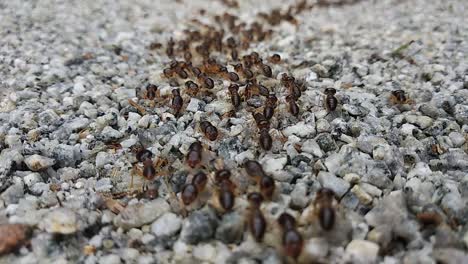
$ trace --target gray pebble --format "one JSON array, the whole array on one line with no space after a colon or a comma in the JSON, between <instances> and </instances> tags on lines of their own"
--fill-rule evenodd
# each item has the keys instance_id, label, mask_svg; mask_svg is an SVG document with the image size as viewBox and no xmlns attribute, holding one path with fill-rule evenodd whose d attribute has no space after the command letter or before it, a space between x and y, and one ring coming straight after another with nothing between
<instances>
[{"instance_id":1,"label":"gray pebble","mask_svg":"<svg viewBox=\"0 0 468 264\"><path fill-rule=\"evenodd\" d=\"M185 219L183 226L181 234L181 238L186 242L190 244L196 244L200 242L206 241L212 238L215 234L216 229L218 225L218 220L215 213L212 209L206 208L192 213L186 221Z\"/></svg>"}]
</instances>

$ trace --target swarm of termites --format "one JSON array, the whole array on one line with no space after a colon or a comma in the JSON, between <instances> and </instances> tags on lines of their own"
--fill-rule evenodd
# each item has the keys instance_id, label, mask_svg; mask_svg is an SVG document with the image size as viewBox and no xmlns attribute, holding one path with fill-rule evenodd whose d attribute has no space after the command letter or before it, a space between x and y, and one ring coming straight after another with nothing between
<instances>
[{"instance_id":1,"label":"swarm of termites","mask_svg":"<svg viewBox=\"0 0 468 264\"><path fill-rule=\"evenodd\" d=\"M212 151L212 146L225 137L221 125L214 121L241 115L252 122L250 127L256 132L246 135L257 141L257 151L261 154L275 151L274 142L282 139L277 136L280 129L281 119L287 118L296 122L301 120L304 112L301 99L306 85L304 81L298 80L288 72L287 57L274 52L263 54L249 49L256 43L268 40L274 32L274 26L284 22L298 26L297 14L306 9L314 7L305 1L301 1L286 10L275 9L269 13L259 13L256 22L247 25L234 15L227 13L213 17L217 26L208 25L196 19L191 20L194 26L185 30L182 36L167 39L163 53L170 61L162 71L161 77L174 87L168 95L160 96L157 84L148 84L141 99L142 103L130 103L140 112L150 110L143 105L146 100L158 105L167 107L175 119L182 117L186 107L192 98L203 100L207 97L213 97L218 94L225 94L231 108L224 116L212 119L207 115L193 122L200 137L190 145L184 154L184 164L189 174L185 183L172 197L176 197L185 216L195 210L206 204L214 207L220 215L236 209L236 197L243 196L248 202L246 217L246 228L256 242L262 243L269 227L279 226L281 235L280 243L283 254L293 259L298 259L304 246L304 238L294 216L285 212L272 222L266 218L262 206L277 199L277 186L273 177L265 172L261 164L254 160L244 161L242 170L210 165L210 156L217 156L216 150ZM327 232L333 230L336 220L335 196L332 190L324 188L317 191L315 202L311 203L320 228ZM150 150L140 149L136 154L135 171L149 181L159 180L158 167ZM323 108L330 112L336 111L339 104L339 91L333 88L323 90ZM392 91L390 99L395 104L409 103L403 90ZM421 213L418 218L428 224L437 224L441 221L430 213ZM238 177L245 177L253 189L238 188ZM150 45L150 50L158 50L162 45L155 43ZM236 1L223 1L226 5L237 6ZM320 1L317 5L328 5ZM251 103L259 100L261 104Z\"/></svg>"}]
</instances>

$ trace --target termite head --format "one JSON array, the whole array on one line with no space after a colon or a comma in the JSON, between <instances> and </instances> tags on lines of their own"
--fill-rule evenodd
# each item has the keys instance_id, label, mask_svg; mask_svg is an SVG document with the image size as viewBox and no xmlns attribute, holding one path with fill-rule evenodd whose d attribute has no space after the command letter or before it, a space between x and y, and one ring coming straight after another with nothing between
<instances>
[{"instance_id":1,"label":"termite head","mask_svg":"<svg viewBox=\"0 0 468 264\"><path fill-rule=\"evenodd\" d=\"M396 91L392 91L392 96L395 98L396 102L401 103L403 103L407 101L407 99L404 91L402 90L394 90Z\"/></svg>"},{"instance_id":2,"label":"termite head","mask_svg":"<svg viewBox=\"0 0 468 264\"><path fill-rule=\"evenodd\" d=\"M260 184L260 190L262 194L266 199L271 200L273 197L274 192L276 187L274 179L271 176L265 175L262 177L261 177L259 182Z\"/></svg>"},{"instance_id":3,"label":"termite head","mask_svg":"<svg viewBox=\"0 0 468 264\"><path fill-rule=\"evenodd\" d=\"M260 193L256 192L255 192L248 194L247 198L253 208L259 208L261 204L263 201L263 197Z\"/></svg>"},{"instance_id":4,"label":"termite head","mask_svg":"<svg viewBox=\"0 0 468 264\"><path fill-rule=\"evenodd\" d=\"M294 229L296 225L296 221L294 217L289 214L285 212L281 214L278 219L278 223L284 231Z\"/></svg>"},{"instance_id":5,"label":"termite head","mask_svg":"<svg viewBox=\"0 0 468 264\"><path fill-rule=\"evenodd\" d=\"M332 201L335 195L334 191L328 188L322 188L318 190L316 194L316 201Z\"/></svg>"},{"instance_id":6,"label":"termite head","mask_svg":"<svg viewBox=\"0 0 468 264\"><path fill-rule=\"evenodd\" d=\"M326 88L324 92L326 95L335 95L336 93L336 89L334 88Z\"/></svg>"},{"instance_id":7,"label":"termite head","mask_svg":"<svg viewBox=\"0 0 468 264\"><path fill-rule=\"evenodd\" d=\"M236 84L231 84L228 88L228 89L231 94L233 93L237 93L239 89L239 86Z\"/></svg>"},{"instance_id":8,"label":"termite head","mask_svg":"<svg viewBox=\"0 0 468 264\"><path fill-rule=\"evenodd\" d=\"M197 142L192 143L189 148L186 159L189 166L193 168L197 166L201 161L202 156L202 152L203 148L200 142L199 141L195 141Z\"/></svg>"},{"instance_id":9,"label":"termite head","mask_svg":"<svg viewBox=\"0 0 468 264\"><path fill-rule=\"evenodd\" d=\"M143 162L147 160L151 160L153 155L154 154L150 151L146 149L141 149L136 153L136 157L139 162Z\"/></svg>"},{"instance_id":10,"label":"termite head","mask_svg":"<svg viewBox=\"0 0 468 264\"><path fill-rule=\"evenodd\" d=\"M231 176L231 172L229 170L225 169L222 169L215 172L215 182L218 184L220 184L227 180L229 180L230 176Z\"/></svg>"},{"instance_id":11,"label":"termite head","mask_svg":"<svg viewBox=\"0 0 468 264\"><path fill-rule=\"evenodd\" d=\"M194 175L194 176L192 179L192 183L196 188L199 191L197 192L201 192L205 187L208 181L208 177L207 176L204 172L201 171Z\"/></svg>"},{"instance_id":12,"label":"termite head","mask_svg":"<svg viewBox=\"0 0 468 264\"><path fill-rule=\"evenodd\" d=\"M202 131L206 136L209 140L213 141L217 139L218 135L218 131L216 127L212 125L209 121L204 121L200 123L200 127Z\"/></svg>"},{"instance_id":13,"label":"termite head","mask_svg":"<svg viewBox=\"0 0 468 264\"><path fill-rule=\"evenodd\" d=\"M153 100L155 99L157 90L157 86L153 84L148 84L146 88L146 95L148 99Z\"/></svg>"},{"instance_id":14,"label":"termite head","mask_svg":"<svg viewBox=\"0 0 468 264\"><path fill-rule=\"evenodd\" d=\"M171 92L173 96L180 96L180 90L178 89L173 89Z\"/></svg>"},{"instance_id":15,"label":"termite head","mask_svg":"<svg viewBox=\"0 0 468 264\"><path fill-rule=\"evenodd\" d=\"M186 206L190 204L195 201L198 195L198 192L196 186L193 184L186 184L182 189L181 194L181 198L183 202Z\"/></svg>"}]
</instances>

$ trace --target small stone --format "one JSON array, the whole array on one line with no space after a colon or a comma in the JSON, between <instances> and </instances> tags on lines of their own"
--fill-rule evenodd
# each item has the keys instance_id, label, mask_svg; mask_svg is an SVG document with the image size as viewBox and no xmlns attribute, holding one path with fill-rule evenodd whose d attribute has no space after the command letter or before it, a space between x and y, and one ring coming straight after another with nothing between
<instances>
[{"instance_id":1,"label":"small stone","mask_svg":"<svg viewBox=\"0 0 468 264\"><path fill-rule=\"evenodd\" d=\"M35 154L35 155L30 156L25 158L24 162L25 162L29 169L31 169L33 171L39 171L44 170L50 167L55 164L55 163L54 159L49 158Z\"/></svg>"},{"instance_id":2,"label":"small stone","mask_svg":"<svg viewBox=\"0 0 468 264\"><path fill-rule=\"evenodd\" d=\"M22 197L23 199L24 193L24 184L20 181L16 183L7 188L6 190L2 192L0 196L2 200L3 200L5 204L15 204L19 202Z\"/></svg>"},{"instance_id":3,"label":"small stone","mask_svg":"<svg viewBox=\"0 0 468 264\"><path fill-rule=\"evenodd\" d=\"M273 173L273 174L283 169L287 162L287 157L283 155L265 155L260 161L261 164L263 168L266 173Z\"/></svg>"},{"instance_id":4,"label":"small stone","mask_svg":"<svg viewBox=\"0 0 468 264\"><path fill-rule=\"evenodd\" d=\"M105 152L99 152L96 156L96 162L95 160L96 168L100 169L105 167L104 166L104 165L109 164L113 162L113 155L109 153Z\"/></svg>"},{"instance_id":5,"label":"small stone","mask_svg":"<svg viewBox=\"0 0 468 264\"><path fill-rule=\"evenodd\" d=\"M317 63L311 67L311 70L316 73L319 77L324 78L328 77L328 70L322 65Z\"/></svg>"},{"instance_id":6,"label":"small stone","mask_svg":"<svg viewBox=\"0 0 468 264\"><path fill-rule=\"evenodd\" d=\"M349 174L344 174L346 175L342 178L347 181L351 184L354 184L359 183L361 177L358 174L354 173L347 173Z\"/></svg>"},{"instance_id":7,"label":"small stone","mask_svg":"<svg viewBox=\"0 0 468 264\"><path fill-rule=\"evenodd\" d=\"M392 235L391 230L388 226L378 226L373 229L369 232L367 236L367 240L369 240L378 244L382 247L385 248L389 245L392 239Z\"/></svg>"},{"instance_id":8,"label":"small stone","mask_svg":"<svg viewBox=\"0 0 468 264\"><path fill-rule=\"evenodd\" d=\"M425 115L435 119L438 118L439 114L439 109L433 105L431 104L424 103L419 107L419 111Z\"/></svg>"},{"instance_id":9,"label":"small stone","mask_svg":"<svg viewBox=\"0 0 468 264\"><path fill-rule=\"evenodd\" d=\"M303 183L297 183L294 188L290 195L291 197L291 205L289 205L293 208L304 208L309 202L309 198L307 195L307 186Z\"/></svg>"},{"instance_id":10,"label":"small stone","mask_svg":"<svg viewBox=\"0 0 468 264\"><path fill-rule=\"evenodd\" d=\"M215 259L217 253L215 247L210 244L200 244L202 245L197 245L197 246L193 248L193 256L198 259L204 261L208 261L210 262Z\"/></svg>"},{"instance_id":11,"label":"small stone","mask_svg":"<svg viewBox=\"0 0 468 264\"><path fill-rule=\"evenodd\" d=\"M114 90L114 95L119 102L121 101L128 100L128 99L136 97L136 89L118 88Z\"/></svg>"},{"instance_id":12,"label":"small stone","mask_svg":"<svg viewBox=\"0 0 468 264\"><path fill-rule=\"evenodd\" d=\"M237 212L230 212L232 213L224 214L216 231L216 239L217 239L227 244L235 243L239 243L242 238L244 230L243 219Z\"/></svg>"},{"instance_id":13,"label":"small stone","mask_svg":"<svg viewBox=\"0 0 468 264\"><path fill-rule=\"evenodd\" d=\"M343 109L348 112L351 116L358 117L362 117L366 116L369 112L369 111L367 108L360 106L357 105L343 104Z\"/></svg>"},{"instance_id":14,"label":"small stone","mask_svg":"<svg viewBox=\"0 0 468 264\"><path fill-rule=\"evenodd\" d=\"M61 181L69 181L77 179L79 176L79 174L80 170L78 169L66 167L67 168L60 168L57 172L57 173L60 177Z\"/></svg>"},{"instance_id":15,"label":"small stone","mask_svg":"<svg viewBox=\"0 0 468 264\"><path fill-rule=\"evenodd\" d=\"M359 150L368 154L372 154L375 147L381 145L388 145L385 139L380 137L374 136L366 136L362 135L358 137L357 144L356 144Z\"/></svg>"},{"instance_id":16,"label":"small stone","mask_svg":"<svg viewBox=\"0 0 468 264\"><path fill-rule=\"evenodd\" d=\"M121 131L116 130L109 126L106 126L102 131L100 135L100 136L104 142L113 142L123 137L123 133L119 132Z\"/></svg>"},{"instance_id":17,"label":"small stone","mask_svg":"<svg viewBox=\"0 0 468 264\"><path fill-rule=\"evenodd\" d=\"M77 216L72 210L65 207L62 207L55 209L48 213L40 223L40 227L44 230L49 233L60 234L73 234L79 230L79 226Z\"/></svg>"},{"instance_id":18,"label":"small stone","mask_svg":"<svg viewBox=\"0 0 468 264\"><path fill-rule=\"evenodd\" d=\"M119 256L114 254L109 254L111 255L107 255L100 257L99 262L101 264L120 264L121 262L121 260Z\"/></svg>"},{"instance_id":19,"label":"small stone","mask_svg":"<svg viewBox=\"0 0 468 264\"><path fill-rule=\"evenodd\" d=\"M126 263L130 263L135 262L140 254L138 250L134 248L125 248L121 250L121 257Z\"/></svg>"},{"instance_id":20,"label":"small stone","mask_svg":"<svg viewBox=\"0 0 468 264\"><path fill-rule=\"evenodd\" d=\"M366 183L362 182L364 183L360 183L359 185L362 189L363 190L367 193L375 197L380 197L382 195L382 191L378 188L370 184Z\"/></svg>"},{"instance_id":21,"label":"small stone","mask_svg":"<svg viewBox=\"0 0 468 264\"><path fill-rule=\"evenodd\" d=\"M150 124L151 120L151 116L149 115L144 115L143 117L139 118L138 122L138 126L142 128L148 128Z\"/></svg>"},{"instance_id":22,"label":"small stone","mask_svg":"<svg viewBox=\"0 0 468 264\"><path fill-rule=\"evenodd\" d=\"M327 240L323 238L318 237L314 237L307 241L305 246L304 247L305 254L306 256L304 260L305 262L310 263L314 261L318 258L323 258L327 256L328 255L329 247Z\"/></svg>"},{"instance_id":23,"label":"small stone","mask_svg":"<svg viewBox=\"0 0 468 264\"><path fill-rule=\"evenodd\" d=\"M195 112L203 110L201 106L203 102L200 100L195 98L191 98L189 104L187 106L186 110L191 112Z\"/></svg>"},{"instance_id":24,"label":"small stone","mask_svg":"<svg viewBox=\"0 0 468 264\"><path fill-rule=\"evenodd\" d=\"M372 263L376 262L379 250L379 246L376 244L372 242L364 240L352 240L347 246L345 251L348 256L355 262L366 263Z\"/></svg>"},{"instance_id":25,"label":"small stone","mask_svg":"<svg viewBox=\"0 0 468 264\"><path fill-rule=\"evenodd\" d=\"M59 144L54 148L53 152L53 156L56 161L58 166L63 167L74 167L76 163L80 158L80 155L75 151L75 147L68 145L63 144Z\"/></svg>"},{"instance_id":26,"label":"small stone","mask_svg":"<svg viewBox=\"0 0 468 264\"><path fill-rule=\"evenodd\" d=\"M326 133L322 133L315 138L315 140L322 150L325 152L333 151L337 149L338 148L336 144L334 139L332 138L330 134Z\"/></svg>"},{"instance_id":27,"label":"small stone","mask_svg":"<svg viewBox=\"0 0 468 264\"><path fill-rule=\"evenodd\" d=\"M108 192L111 190L113 186L110 178L102 178L96 182L94 189L98 192Z\"/></svg>"},{"instance_id":28,"label":"small stone","mask_svg":"<svg viewBox=\"0 0 468 264\"><path fill-rule=\"evenodd\" d=\"M204 209L192 213L186 221L185 219L183 226L181 234L181 238L186 242L190 244L194 244L211 239L214 235L218 224L218 220L215 213L212 209Z\"/></svg>"},{"instance_id":29,"label":"small stone","mask_svg":"<svg viewBox=\"0 0 468 264\"><path fill-rule=\"evenodd\" d=\"M466 140L465 138L461 133L457 132L451 132L449 135L449 137L452 142L454 147L460 147L464 144Z\"/></svg>"},{"instance_id":30,"label":"small stone","mask_svg":"<svg viewBox=\"0 0 468 264\"><path fill-rule=\"evenodd\" d=\"M301 151L312 154L313 155L319 158L320 158L323 156L323 152L320 147L314 139L309 139L304 142L301 147Z\"/></svg>"},{"instance_id":31,"label":"small stone","mask_svg":"<svg viewBox=\"0 0 468 264\"><path fill-rule=\"evenodd\" d=\"M427 116L408 115L405 118L407 122L415 125L422 129L425 129L429 127L433 124L433 119Z\"/></svg>"},{"instance_id":32,"label":"small stone","mask_svg":"<svg viewBox=\"0 0 468 264\"><path fill-rule=\"evenodd\" d=\"M42 126L47 126L51 124L60 118L55 111L51 109L47 109L39 114L38 116L39 120L39 125Z\"/></svg>"},{"instance_id":33,"label":"small stone","mask_svg":"<svg viewBox=\"0 0 468 264\"><path fill-rule=\"evenodd\" d=\"M25 176L24 176L23 180L27 187L28 185L29 189L31 187L35 184L39 182L43 182L43 180L39 173L31 173Z\"/></svg>"},{"instance_id":34,"label":"small stone","mask_svg":"<svg viewBox=\"0 0 468 264\"><path fill-rule=\"evenodd\" d=\"M159 218L163 214L170 211L170 206L163 198L159 198L143 204L142 203L134 204L127 206L118 216L114 218L113 222L115 226L120 227L124 229L128 229L136 227L140 227L146 224L148 224Z\"/></svg>"},{"instance_id":35,"label":"small stone","mask_svg":"<svg viewBox=\"0 0 468 264\"><path fill-rule=\"evenodd\" d=\"M371 204L373 199L372 196L367 193L363 190L362 189L359 185L355 185L351 190L358 198L361 203L365 205L367 205Z\"/></svg>"},{"instance_id":36,"label":"small stone","mask_svg":"<svg viewBox=\"0 0 468 264\"><path fill-rule=\"evenodd\" d=\"M315 128L314 124L307 124L306 125L304 121L302 121L297 123L284 129L283 130L283 134L287 137L294 135L299 136L297 137L308 138L313 137L315 134Z\"/></svg>"},{"instance_id":37,"label":"small stone","mask_svg":"<svg viewBox=\"0 0 468 264\"><path fill-rule=\"evenodd\" d=\"M325 119L319 119L316 121L316 125L317 133L331 132L331 126L329 122Z\"/></svg>"},{"instance_id":38,"label":"small stone","mask_svg":"<svg viewBox=\"0 0 468 264\"><path fill-rule=\"evenodd\" d=\"M170 236L174 234L178 231L180 230L182 223L182 219L173 213L170 213L170 212L163 215L159 218L151 225L151 229L153 233L157 236Z\"/></svg>"},{"instance_id":39,"label":"small stone","mask_svg":"<svg viewBox=\"0 0 468 264\"><path fill-rule=\"evenodd\" d=\"M459 124L464 125L468 124L468 105L464 104L457 104L454 108L454 114L455 118Z\"/></svg>"},{"instance_id":40,"label":"small stone","mask_svg":"<svg viewBox=\"0 0 468 264\"><path fill-rule=\"evenodd\" d=\"M342 179L337 177L333 174L328 172L320 171L318 175L318 179L322 187L332 189L338 197L342 197L349 189L350 187L350 183Z\"/></svg>"}]
</instances>

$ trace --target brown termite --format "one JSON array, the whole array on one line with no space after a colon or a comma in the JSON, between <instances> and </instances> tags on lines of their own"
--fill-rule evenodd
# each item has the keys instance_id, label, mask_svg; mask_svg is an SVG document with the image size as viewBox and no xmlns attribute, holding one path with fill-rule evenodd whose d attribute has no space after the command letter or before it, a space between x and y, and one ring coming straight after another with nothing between
<instances>
[{"instance_id":1,"label":"brown termite","mask_svg":"<svg viewBox=\"0 0 468 264\"><path fill-rule=\"evenodd\" d=\"M394 104L413 104L414 102L406 96L405 91L400 89L401 90L395 90L391 92L390 101Z\"/></svg>"},{"instance_id":2,"label":"brown termite","mask_svg":"<svg viewBox=\"0 0 468 264\"><path fill-rule=\"evenodd\" d=\"M148 84L146 88L146 95L145 95L147 99L152 100L154 100L156 98L157 94L157 86L153 84Z\"/></svg>"},{"instance_id":3,"label":"brown termite","mask_svg":"<svg viewBox=\"0 0 468 264\"><path fill-rule=\"evenodd\" d=\"M227 75L230 81L235 82L239 81L239 76L234 72L228 72Z\"/></svg>"},{"instance_id":4,"label":"brown termite","mask_svg":"<svg viewBox=\"0 0 468 264\"><path fill-rule=\"evenodd\" d=\"M261 176L259 183L260 187L260 191L265 199L272 200L274 192L276 187L274 179L271 176L265 175L262 178Z\"/></svg>"},{"instance_id":5,"label":"brown termite","mask_svg":"<svg viewBox=\"0 0 468 264\"><path fill-rule=\"evenodd\" d=\"M201 171L194 175L194 176L192 179L192 183L196 188L199 193L203 191L205 188L208 181L208 177L207 176L204 172Z\"/></svg>"},{"instance_id":6,"label":"brown termite","mask_svg":"<svg viewBox=\"0 0 468 264\"><path fill-rule=\"evenodd\" d=\"M326 88L324 92L326 95L325 101L326 103L326 107L328 111L334 111L336 108L338 104L338 100L337 99L334 95L336 94L336 89L332 88Z\"/></svg>"},{"instance_id":7,"label":"brown termite","mask_svg":"<svg viewBox=\"0 0 468 264\"><path fill-rule=\"evenodd\" d=\"M292 96L293 96L295 100L299 99L302 93L301 90L299 86L296 82L292 82L290 85L290 92Z\"/></svg>"},{"instance_id":8,"label":"brown termite","mask_svg":"<svg viewBox=\"0 0 468 264\"><path fill-rule=\"evenodd\" d=\"M272 71L271 67L265 64L262 64L261 67L264 77L265 76L269 78L273 77L272 76Z\"/></svg>"},{"instance_id":9,"label":"brown termite","mask_svg":"<svg viewBox=\"0 0 468 264\"><path fill-rule=\"evenodd\" d=\"M303 247L304 242L302 236L296 229L296 222L294 218L290 215L286 213L282 213L278 219L278 222L281 227L283 232L282 241L283 249L285 254L295 259L300 255Z\"/></svg>"},{"instance_id":10,"label":"brown termite","mask_svg":"<svg viewBox=\"0 0 468 264\"><path fill-rule=\"evenodd\" d=\"M169 68L165 68L163 71L164 76L167 78L172 78L174 74L174 69Z\"/></svg>"},{"instance_id":11,"label":"brown termite","mask_svg":"<svg viewBox=\"0 0 468 264\"><path fill-rule=\"evenodd\" d=\"M232 49L231 52L231 58L233 61L237 61L238 59L238 51L236 49Z\"/></svg>"},{"instance_id":12,"label":"brown termite","mask_svg":"<svg viewBox=\"0 0 468 264\"><path fill-rule=\"evenodd\" d=\"M259 94L263 96L266 96L267 97L270 93L269 89L263 85L261 84L260 84L256 87L258 87Z\"/></svg>"},{"instance_id":13,"label":"brown termite","mask_svg":"<svg viewBox=\"0 0 468 264\"><path fill-rule=\"evenodd\" d=\"M162 44L157 42L152 42L151 44L150 42L149 48L150 50L154 50L158 49L162 47Z\"/></svg>"},{"instance_id":14,"label":"brown termite","mask_svg":"<svg viewBox=\"0 0 468 264\"><path fill-rule=\"evenodd\" d=\"M171 93L172 93L173 96L171 105L174 110L176 116L178 115L183 105L183 100L180 94L180 90L178 89L173 89Z\"/></svg>"},{"instance_id":15,"label":"brown termite","mask_svg":"<svg viewBox=\"0 0 468 264\"><path fill-rule=\"evenodd\" d=\"M192 56L192 55L190 51L186 51L184 54L184 57L185 61L189 62L190 60L191 62Z\"/></svg>"},{"instance_id":16,"label":"brown termite","mask_svg":"<svg viewBox=\"0 0 468 264\"><path fill-rule=\"evenodd\" d=\"M184 69L180 68L176 68L176 72L179 77L183 79L187 79L188 78L188 74L187 73Z\"/></svg>"},{"instance_id":17,"label":"brown termite","mask_svg":"<svg viewBox=\"0 0 468 264\"><path fill-rule=\"evenodd\" d=\"M281 58L279 54L273 54L269 59L270 62L276 64L280 63L281 62Z\"/></svg>"},{"instance_id":18,"label":"brown termite","mask_svg":"<svg viewBox=\"0 0 468 264\"><path fill-rule=\"evenodd\" d=\"M145 159L147 160L143 161L143 168L142 175L148 180L152 180L155 178L156 174L156 170L153 165L153 161L150 159Z\"/></svg>"},{"instance_id":19,"label":"brown termite","mask_svg":"<svg viewBox=\"0 0 468 264\"><path fill-rule=\"evenodd\" d=\"M263 114L267 120L270 120L273 116L276 105L278 100L275 94L269 94L265 103Z\"/></svg>"},{"instance_id":20,"label":"brown termite","mask_svg":"<svg viewBox=\"0 0 468 264\"><path fill-rule=\"evenodd\" d=\"M263 148L261 149L267 150L267 151L271 149L272 145L272 139L267 128L260 130L259 140L260 146Z\"/></svg>"},{"instance_id":21,"label":"brown termite","mask_svg":"<svg viewBox=\"0 0 468 264\"><path fill-rule=\"evenodd\" d=\"M187 206L194 202L197 198L198 197L198 193L197 189L195 185L191 183L187 183L189 184L184 185L181 191L180 197L184 205Z\"/></svg>"},{"instance_id":22,"label":"brown termite","mask_svg":"<svg viewBox=\"0 0 468 264\"><path fill-rule=\"evenodd\" d=\"M287 101L289 105L289 109L290 113L294 116L298 116L299 112L299 108L293 96L289 95L286 97L286 101Z\"/></svg>"},{"instance_id":23,"label":"brown termite","mask_svg":"<svg viewBox=\"0 0 468 264\"><path fill-rule=\"evenodd\" d=\"M265 233L266 228L267 224L264 216L260 209L261 204L263 200L263 196L259 193L255 192L249 194L247 198L248 198L250 205L250 210L248 218L248 224L250 232L257 242L261 242Z\"/></svg>"},{"instance_id":24,"label":"brown termite","mask_svg":"<svg viewBox=\"0 0 468 264\"><path fill-rule=\"evenodd\" d=\"M232 49L236 48L237 46L236 42L234 38L235 37L230 37L226 40L227 42L227 46Z\"/></svg>"},{"instance_id":25,"label":"brown termite","mask_svg":"<svg viewBox=\"0 0 468 264\"><path fill-rule=\"evenodd\" d=\"M254 76L253 72L250 69L246 68L244 68L242 73L245 78L248 79L252 79Z\"/></svg>"},{"instance_id":26,"label":"brown termite","mask_svg":"<svg viewBox=\"0 0 468 264\"><path fill-rule=\"evenodd\" d=\"M181 199L185 206L187 206L194 202L198 197L199 194L204 191L206 185L208 181L208 178L205 173L201 172L198 172L198 173L194 175L191 182L187 184L182 188L181 195Z\"/></svg>"},{"instance_id":27,"label":"brown termite","mask_svg":"<svg viewBox=\"0 0 468 264\"><path fill-rule=\"evenodd\" d=\"M209 121L202 121L200 124L200 128L201 130L210 141L213 141L217 139L218 135L218 131L216 127L212 125Z\"/></svg>"},{"instance_id":28,"label":"brown termite","mask_svg":"<svg viewBox=\"0 0 468 264\"><path fill-rule=\"evenodd\" d=\"M241 98L238 92L239 88L239 86L235 84L231 84L228 89L231 97L231 102L234 107L238 107L239 106L241 102Z\"/></svg>"},{"instance_id":29,"label":"brown termite","mask_svg":"<svg viewBox=\"0 0 468 264\"><path fill-rule=\"evenodd\" d=\"M244 162L243 166L246 172L249 176L254 178L258 177L262 177L266 175L260 163L256 161L252 160L246 160L248 161Z\"/></svg>"},{"instance_id":30,"label":"brown termite","mask_svg":"<svg viewBox=\"0 0 468 264\"><path fill-rule=\"evenodd\" d=\"M314 203L315 212L319 219L320 225L323 229L327 231L332 229L334 225L336 216L334 207L333 206L334 197L334 193L331 189L323 188L319 190L318 189Z\"/></svg>"},{"instance_id":31,"label":"brown termite","mask_svg":"<svg viewBox=\"0 0 468 264\"><path fill-rule=\"evenodd\" d=\"M213 89L214 87L214 82L211 78L207 77L206 77L203 79L204 87L208 89Z\"/></svg>"},{"instance_id":32,"label":"brown termite","mask_svg":"<svg viewBox=\"0 0 468 264\"><path fill-rule=\"evenodd\" d=\"M166 51L167 56L169 57L173 57L174 55L174 44L175 44L172 38L171 37L167 44Z\"/></svg>"},{"instance_id":33,"label":"brown termite","mask_svg":"<svg viewBox=\"0 0 468 264\"><path fill-rule=\"evenodd\" d=\"M199 86L194 82L190 80L185 83L185 87L190 91L188 92L192 95L196 95L197 94L199 90Z\"/></svg>"},{"instance_id":34,"label":"brown termite","mask_svg":"<svg viewBox=\"0 0 468 264\"><path fill-rule=\"evenodd\" d=\"M238 74L242 74L244 69L242 64L240 63L233 65L234 69Z\"/></svg>"},{"instance_id":35,"label":"brown termite","mask_svg":"<svg viewBox=\"0 0 468 264\"><path fill-rule=\"evenodd\" d=\"M143 155L138 156L139 160L142 160L143 165L143 169L135 163L132 170L130 188L133 189L133 178L134 174L136 174L142 177L147 181L151 181L155 179L156 176L161 176L165 174L166 172L158 172L157 173L156 168L163 166L165 163L165 159L159 159L155 162L150 158L148 157L150 156L148 152L144 152L146 153ZM146 181L144 185L143 184L143 189L147 188Z\"/></svg>"},{"instance_id":36,"label":"brown termite","mask_svg":"<svg viewBox=\"0 0 468 264\"><path fill-rule=\"evenodd\" d=\"M203 147L199 141L196 141L190 145L186 157L186 161L188 165L192 168L195 168L201 162L202 158Z\"/></svg>"},{"instance_id":37,"label":"brown termite","mask_svg":"<svg viewBox=\"0 0 468 264\"><path fill-rule=\"evenodd\" d=\"M197 67L191 67L189 68L192 73L195 77L197 77L202 73L200 69Z\"/></svg>"},{"instance_id":38,"label":"brown termite","mask_svg":"<svg viewBox=\"0 0 468 264\"><path fill-rule=\"evenodd\" d=\"M140 148L136 153L136 157L139 162L143 162L147 160L151 160L153 155L153 153L149 150L142 148Z\"/></svg>"},{"instance_id":39,"label":"brown termite","mask_svg":"<svg viewBox=\"0 0 468 264\"><path fill-rule=\"evenodd\" d=\"M217 198L217 202L221 207L223 211L230 211L234 207L235 195L234 191L235 189L235 185L230 179L231 174L229 170L224 169L216 171L215 176L215 183L218 187L216 198Z\"/></svg>"},{"instance_id":40,"label":"brown termite","mask_svg":"<svg viewBox=\"0 0 468 264\"><path fill-rule=\"evenodd\" d=\"M260 130L269 128L269 122L262 113L261 113L258 112L253 114L254 119L257 125L257 126Z\"/></svg>"}]
</instances>

